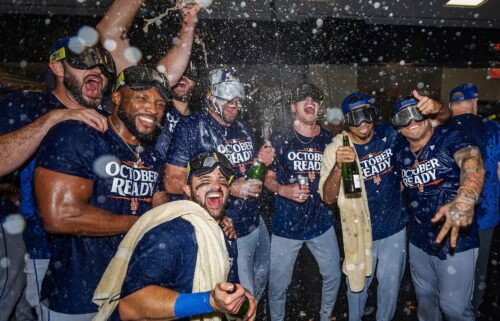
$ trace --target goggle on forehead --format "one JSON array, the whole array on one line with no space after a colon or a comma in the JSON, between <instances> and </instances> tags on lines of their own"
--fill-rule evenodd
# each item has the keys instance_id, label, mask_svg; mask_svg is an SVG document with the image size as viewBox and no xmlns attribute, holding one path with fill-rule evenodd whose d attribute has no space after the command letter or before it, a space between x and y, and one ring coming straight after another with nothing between
<instances>
[{"instance_id":1,"label":"goggle on forehead","mask_svg":"<svg viewBox=\"0 0 500 321\"><path fill-rule=\"evenodd\" d=\"M238 81L225 81L212 85L212 95L216 97L224 100L229 101L233 100L237 98L241 100L245 100L245 92L243 84Z\"/></svg>"},{"instance_id":2,"label":"goggle on forehead","mask_svg":"<svg viewBox=\"0 0 500 321\"><path fill-rule=\"evenodd\" d=\"M360 107L352 110L344 115L344 119L345 123L349 126L357 127L361 125L362 122L366 122L370 124L373 123L376 118L377 114L375 108L372 106L367 106L365 107Z\"/></svg>"},{"instance_id":3,"label":"goggle on forehead","mask_svg":"<svg viewBox=\"0 0 500 321\"><path fill-rule=\"evenodd\" d=\"M193 176L199 176L207 174L211 172L218 167L220 171L226 178L228 182L228 185L230 185L234 177L234 171L230 162L226 157L221 154L214 152L210 153L204 153L199 155L190 161L189 161L187 169L187 183L189 183Z\"/></svg>"},{"instance_id":4,"label":"goggle on forehead","mask_svg":"<svg viewBox=\"0 0 500 321\"><path fill-rule=\"evenodd\" d=\"M134 66L124 69L119 75L117 81L112 91L116 91L122 87L127 86L131 89L136 90L146 90L154 86L156 86L164 99L169 99L171 96L170 88L167 79L159 72L155 69L143 66Z\"/></svg>"},{"instance_id":5,"label":"goggle on forehead","mask_svg":"<svg viewBox=\"0 0 500 321\"><path fill-rule=\"evenodd\" d=\"M87 70L99 67L105 76L109 78L114 78L116 74L115 64L110 53L106 50L98 46L96 47L85 47L81 53L76 53L71 50L64 47L59 48L50 55L49 60L51 62L59 61L65 59L71 67L79 69Z\"/></svg>"},{"instance_id":6,"label":"goggle on forehead","mask_svg":"<svg viewBox=\"0 0 500 321\"><path fill-rule=\"evenodd\" d=\"M395 127L400 128L408 126L414 119L417 123L424 120L424 116L421 114L416 105L411 105L406 107L405 107L396 113L392 116L392 122Z\"/></svg>"}]
</instances>

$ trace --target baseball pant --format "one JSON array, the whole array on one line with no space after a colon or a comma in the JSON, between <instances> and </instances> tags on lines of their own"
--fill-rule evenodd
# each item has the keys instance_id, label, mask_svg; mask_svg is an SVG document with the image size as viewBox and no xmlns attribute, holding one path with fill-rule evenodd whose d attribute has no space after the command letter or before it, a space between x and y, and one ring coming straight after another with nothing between
<instances>
[{"instance_id":1,"label":"baseball pant","mask_svg":"<svg viewBox=\"0 0 500 321\"><path fill-rule=\"evenodd\" d=\"M449 321L474 321L474 315L471 301L474 287L474 279L475 265L478 253L477 248L449 255L443 261L435 256L430 255L412 244L410 244L409 252L411 273L418 302L418 317L420 321L441 321L441 311Z\"/></svg>"},{"instance_id":2,"label":"baseball pant","mask_svg":"<svg viewBox=\"0 0 500 321\"><path fill-rule=\"evenodd\" d=\"M285 316L286 295L286 291L291 281L295 261L299 251L304 243L306 244L319 265L320 272L323 278L322 291L322 298L320 316L320 321L329 321L334 307L341 279L340 262L340 255L336 235L332 226L331 228L319 236L309 240L294 240L272 235L271 244L270 269L269 292L269 299L271 318L272 321L283 321Z\"/></svg>"},{"instance_id":3,"label":"baseball pant","mask_svg":"<svg viewBox=\"0 0 500 321\"><path fill-rule=\"evenodd\" d=\"M262 218L260 218L259 226L249 234L243 237L239 237L237 240L238 254L238 271L240 282L244 287L252 293L257 300L260 300L264 291L268 280L269 274L270 244L270 237L266 226Z\"/></svg>"},{"instance_id":4,"label":"baseball pant","mask_svg":"<svg viewBox=\"0 0 500 321\"><path fill-rule=\"evenodd\" d=\"M395 313L401 281L404 273L406 262L406 230L404 227L402 230L386 238L374 241L372 249L373 263L373 272L371 276L366 278L365 286L362 292L352 292L347 286L347 294L349 309L349 321L361 321L368 296L368 290L375 274L378 280L377 295L377 308L376 321L391 321Z\"/></svg>"}]
</instances>

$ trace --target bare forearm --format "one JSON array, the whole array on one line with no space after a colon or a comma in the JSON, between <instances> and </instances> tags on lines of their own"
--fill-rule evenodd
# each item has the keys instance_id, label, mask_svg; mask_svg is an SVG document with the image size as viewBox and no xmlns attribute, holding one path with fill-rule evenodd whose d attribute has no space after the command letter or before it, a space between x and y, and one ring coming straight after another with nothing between
<instances>
[{"instance_id":1,"label":"bare forearm","mask_svg":"<svg viewBox=\"0 0 500 321\"><path fill-rule=\"evenodd\" d=\"M42 140L49 130L58 122L56 113L50 112L36 120L30 124L10 133L0 136L0 158L2 161L0 167L0 176L6 175L19 167L36 151Z\"/></svg>"},{"instance_id":2,"label":"bare forearm","mask_svg":"<svg viewBox=\"0 0 500 321\"><path fill-rule=\"evenodd\" d=\"M277 181L275 178L266 178L264 182L264 186L270 191L273 193L278 194L281 186Z\"/></svg>"},{"instance_id":3,"label":"bare forearm","mask_svg":"<svg viewBox=\"0 0 500 321\"><path fill-rule=\"evenodd\" d=\"M57 209L57 213L51 213L53 218L48 220L44 218L44 226L48 232L59 234L66 234L90 236L108 236L126 234L131 227L137 220L138 216L126 215L116 215L108 211L86 204L61 204ZM42 218L46 214L42 209Z\"/></svg>"},{"instance_id":4,"label":"bare forearm","mask_svg":"<svg viewBox=\"0 0 500 321\"><path fill-rule=\"evenodd\" d=\"M165 75L169 82L170 86L174 86L181 78L189 62L194 38L195 26L183 23L182 27L179 34L179 40L167 53L159 62L158 65L163 67L159 70L166 70Z\"/></svg>"},{"instance_id":5,"label":"bare forearm","mask_svg":"<svg viewBox=\"0 0 500 321\"><path fill-rule=\"evenodd\" d=\"M104 41L108 39L123 39L125 38L137 12L145 1L143 0L115 0L99 23L97 24L96 28L99 32L101 36L101 40Z\"/></svg>"},{"instance_id":6,"label":"bare forearm","mask_svg":"<svg viewBox=\"0 0 500 321\"><path fill-rule=\"evenodd\" d=\"M451 116L451 111L449 107L445 104L441 104L441 106L437 114L436 115L436 120L437 120L439 124L445 124L450 120Z\"/></svg>"},{"instance_id":7,"label":"bare forearm","mask_svg":"<svg viewBox=\"0 0 500 321\"><path fill-rule=\"evenodd\" d=\"M341 177L341 171L335 166L331 171L324 184L323 185L323 201L328 204L333 204L337 200L340 189Z\"/></svg>"},{"instance_id":8,"label":"bare forearm","mask_svg":"<svg viewBox=\"0 0 500 321\"><path fill-rule=\"evenodd\" d=\"M174 307L178 294L178 293L169 289L154 285L150 285L120 300L118 308L121 320L175 320Z\"/></svg>"}]
</instances>

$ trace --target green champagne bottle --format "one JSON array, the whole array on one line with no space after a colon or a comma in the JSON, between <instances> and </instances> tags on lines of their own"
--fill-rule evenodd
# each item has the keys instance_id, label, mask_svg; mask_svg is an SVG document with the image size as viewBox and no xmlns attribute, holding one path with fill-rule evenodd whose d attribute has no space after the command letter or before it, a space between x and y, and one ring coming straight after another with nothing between
<instances>
[{"instance_id":1,"label":"green champagne bottle","mask_svg":"<svg viewBox=\"0 0 500 321\"><path fill-rule=\"evenodd\" d=\"M342 178L345 196L350 198L357 197L361 197L361 185L359 169L356 161L351 163L343 163L341 168L342 172ZM350 146L349 139L348 135L346 133L343 137L343 146Z\"/></svg>"},{"instance_id":2,"label":"green champagne bottle","mask_svg":"<svg viewBox=\"0 0 500 321\"><path fill-rule=\"evenodd\" d=\"M260 162L256 159L253 162L249 172L247 176L248 179L256 179L262 181L264 177L266 170L266 165Z\"/></svg>"}]
</instances>

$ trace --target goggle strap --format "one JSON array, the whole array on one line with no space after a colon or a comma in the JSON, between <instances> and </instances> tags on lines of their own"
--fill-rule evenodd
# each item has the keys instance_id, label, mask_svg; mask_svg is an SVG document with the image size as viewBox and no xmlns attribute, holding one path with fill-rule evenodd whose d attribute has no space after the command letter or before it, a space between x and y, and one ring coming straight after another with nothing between
<instances>
[{"instance_id":1,"label":"goggle strap","mask_svg":"<svg viewBox=\"0 0 500 321\"><path fill-rule=\"evenodd\" d=\"M52 62L59 61L66 58L66 52L65 47L62 47L52 53L49 58L49 62Z\"/></svg>"}]
</instances>

